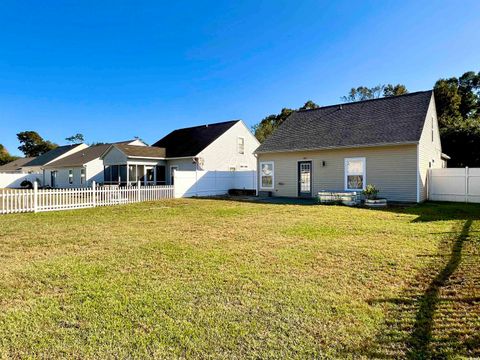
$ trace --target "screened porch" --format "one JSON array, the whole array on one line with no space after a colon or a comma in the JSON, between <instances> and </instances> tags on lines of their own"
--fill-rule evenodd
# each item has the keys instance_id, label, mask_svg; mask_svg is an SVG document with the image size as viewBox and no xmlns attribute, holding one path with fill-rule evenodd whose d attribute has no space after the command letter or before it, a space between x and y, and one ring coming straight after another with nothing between
<instances>
[{"instance_id":1,"label":"screened porch","mask_svg":"<svg viewBox=\"0 0 480 360\"><path fill-rule=\"evenodd\" d=\"M162 185L166 185L166 166L163 164L154 165L138 164L133 164L129 163L125 165L104 165L104 184L107 185L132 186L136 186L139 182L141 186Z\"/></svg>"}]
</instances>

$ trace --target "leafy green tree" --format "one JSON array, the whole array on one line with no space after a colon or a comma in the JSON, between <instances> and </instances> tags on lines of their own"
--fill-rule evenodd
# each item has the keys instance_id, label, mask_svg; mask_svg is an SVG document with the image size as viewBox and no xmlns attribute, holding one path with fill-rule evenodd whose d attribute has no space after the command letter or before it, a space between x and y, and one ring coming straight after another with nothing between
<instances>
[{"instance_id":1,"label":"leafy green tree","mask_svg":"<svg viewBox=\"0 0 480 360\"><path fill-rule=\"evenodd\" d=\"M294 111L294 110L287 108L283 108L280 113L276 115L274 114L268 116L263 119L257 124L252 127L252 129L257 139L262 142L274 132ZM309 100L302 106L297 110L307 110L319 108L317 104L311 100Z\"/></svg>"},{"instance_id":2,"label":"leafy green tree","mask_svg":"<svg viewBox=\"0 0 480 360\"><path fill-rule=\"evenodd\" d=\"M320 108L318 107L320 106L311 100L308 100L303 106L298 109L301 110L307 110Z\"/></svg>"},{"instance_id":3,"label":"leafy green tree","mask_svg":"<svg viewBox=\"0 0 480 360\"><path fill-rule=\"evenodd\" d=\"M345 102L352 102L373 99L380 98L382 95L386 85L380 85L380 84L371 88L363 86L360 86L356 88L351 88L351 89L347 96L340 97Z\"/></svg>"},{"instance_id":4,"label":"leafy green tree","mask_svg":"<svg viewBox=\"0 0 480 360\"><path fill-rule=\"evenodd\" d=\"M408 93L408 91L405 85L399 84L395 85L389 84L385 85L383 91L383 96L386 97L396 96L403 95Z\"/></svg>"},{"instance_id":5,"label":"leafy green tree","mask_svg":"<svg viewBox=\"0 0 480 360\"><path fill-rule=\"evenodd\" d=\"M25 131L17 134L17 138L22 145L17 148L24 153L26 157L35 157L43 154L59 146L58 145L49 141L44 140L37 132L33 131Z\"/></svg>"},{"instance_id":6,"label":"leafy green tree","mask_svg":"<svg viewBox=\"0 0 480 360\"><path fill-rule=\"evenodd\" d=\"M0 145L0 165L3 165L10 162L15 160L19 158L18 157L10 155L10 154L6 148L1 144Z\"/></svg>"},{"instance_id":7,"label":"leafy green tree","mask_svg":"<svg viewBox=\"0 0 480 360\"><path fill-rule=\"evenodd\" d=\"M465 73L459 78L454 77L447 79L441 79L437 81L434 87L434 92L442 142L442 150L452 158L449 162L450 167L480 167L480 74L470 71Z\"/></svg>"},{"instance_id":8,"label":"leafy green tree","mask_svg":"<svg viewBox=\"0 0 480 360\"><path fill-rule=\"evenodd\" d=\"M78 133L69 137L65 138L66 141L71 143L74 144L82 143L86 140L84 140L84 135L80 133Z\"/></svg>"}]
</instances>

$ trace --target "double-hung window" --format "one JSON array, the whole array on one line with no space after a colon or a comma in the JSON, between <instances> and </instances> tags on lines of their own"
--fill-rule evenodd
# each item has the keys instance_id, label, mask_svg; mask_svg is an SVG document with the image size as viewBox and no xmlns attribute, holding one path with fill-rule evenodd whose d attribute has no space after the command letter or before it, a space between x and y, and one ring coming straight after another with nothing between
<instances>
[{"instance_id":1,"label":"double-hung window","mask_svg":"<svg viewBox=\"0 0 480 360\"><path fill-rule=\"evenodd\" d=\"M68 178L69 184L73 184L73 169L69 169L68 176Z\"/></svg>"},{"instance_id":2,"label":"double-hung window","mask_svg":"<svg viewBox=\"0 0 480 360\"><path fill-rule=\"evenodd\" d=\"M260 162L260 177L261 188L266 189L273 189L274 187L274 163L272 162Z\"/></svg>"},{"instance_id":3,"label":"double-hung window","mask_svg":"<svg viewBox=\"0 0 480 360\"><path fill-rule=\"evenodd\" d=\"M360 191L365 189L366 185L366 158L345 158L345 190L350 191Z\"/></svg>"},{"instance_id":4,"label":"double-hung window","mask_svg":"<svg viewBox=\"0 0 480 360\"><path fill-rule=\"evenodd\" d=\"M239 154L244 154L245 152L244 147L245 149L245 139L242 137L238 137L237 140L237 149Z\"/></svg>"},{"instance_id":5,"label":"double-hung window","mask_svg":"<svg viewBox=\"0 0 480 360\"><path fill-rule=\"evenodd\" d=\"M86 178L85 168L81 168L80 173L80 183L83 184L85 183L85 176Z\"/></svg>"}]
</instances>

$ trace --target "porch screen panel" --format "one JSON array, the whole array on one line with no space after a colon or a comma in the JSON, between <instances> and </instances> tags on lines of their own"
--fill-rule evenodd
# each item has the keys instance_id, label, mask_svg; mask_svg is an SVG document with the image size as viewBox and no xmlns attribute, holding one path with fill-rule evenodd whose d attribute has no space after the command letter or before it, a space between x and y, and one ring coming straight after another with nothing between
<instances>
[{"instance_id":1,"label":"porch screen panel","mask_svg":"<svg viewBox=\"0 0 480 360\"><path fill-rule=\"evenodd\" d=\"M162 165L158 165L160 166L156 166L156 181L157 185L165 185L166 183L166 167Z\"/></svg>"},{"instance_id":2,"label":"porch screen panel","mask_svg":"<svg viewBox=\"0 0 480 360\"><path fill-rule=\"evenodd\" d=\"M145 178L144 175L144 165L137 165L137 179L141 181L143 183Z\"/></svg>"},{"instance_id":3,"label":"porch screen panel","mask_svg":"<svg viewBox=\"0 0 480 360\"><path fill-rule=\"evenodd\" d=\"M111 168L111 182L115 184L118 184L119 180L119 172L118 165L112 165Z\"/></svg>"},{"instance_id":4,"label":"porch screen panel","mask_svg":"<svg viewBox=\"0 0 480 360\"><path fill-rule=\"evenodd\" d=\"M129 182L136 182L137 180L137 169L136 165L129 165Z\"/></svg>"},{"instance_id":5,"label":"porch screen panel","mask_svg":"<svg viewBox=\"0 0 480 360\"><path fill-rule=\"evenodd\" d=\"M127 165L120 165L119 167L119 171L120 183L122 184L126 184L127 182Z\"/></svg>"},{"instance_id":6,"label":"porch screen panel","mask_svg":"<svg viewBox=\"0 0 480 360\"><path fill-rule=\"evenodd\" d=\"M112 180L111 171L111 167L109 166L104 166L104 182L108 184L109 182L110 184Z\"/></svg>"}]
</instances>

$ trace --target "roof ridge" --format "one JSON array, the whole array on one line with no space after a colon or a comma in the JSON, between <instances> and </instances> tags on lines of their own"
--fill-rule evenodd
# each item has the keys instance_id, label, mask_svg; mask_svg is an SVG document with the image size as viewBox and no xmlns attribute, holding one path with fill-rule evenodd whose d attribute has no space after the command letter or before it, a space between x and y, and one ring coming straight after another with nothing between
<instances>
[{"instance_id":1,"label":"roof ridge","mask_svg":"<svg viewBox=\"0 0 480 360\"><path fill-rule=\"evenodd\" d=\"M221 125L229 123L237 122L242 121L241 119L237 119L235 120L231 120L214 123L207 123L205 124L188 127L176 129L171 132L174 132L184 130L197 128L208 127L217 125Z\"/></svg>"},{"instance_id":2,"label":"roof ridge","mask_svg":"<svg viewBox=\"0 0 480 360\"><path fill-rule=\"evenodd\" d=\"M404 97L421 94L424 93L433 92L433 90L426 90L422 91L418 91L400 95L383 97L379 98L371 99L360 100L356 101L340 103L330 105L322 106L319 107L314 109L302 109L294 110L294 112L303 112L314 111L333 107L348 106L361 103L377 101L388 100Z\"/></svg>"}]
</instances>

